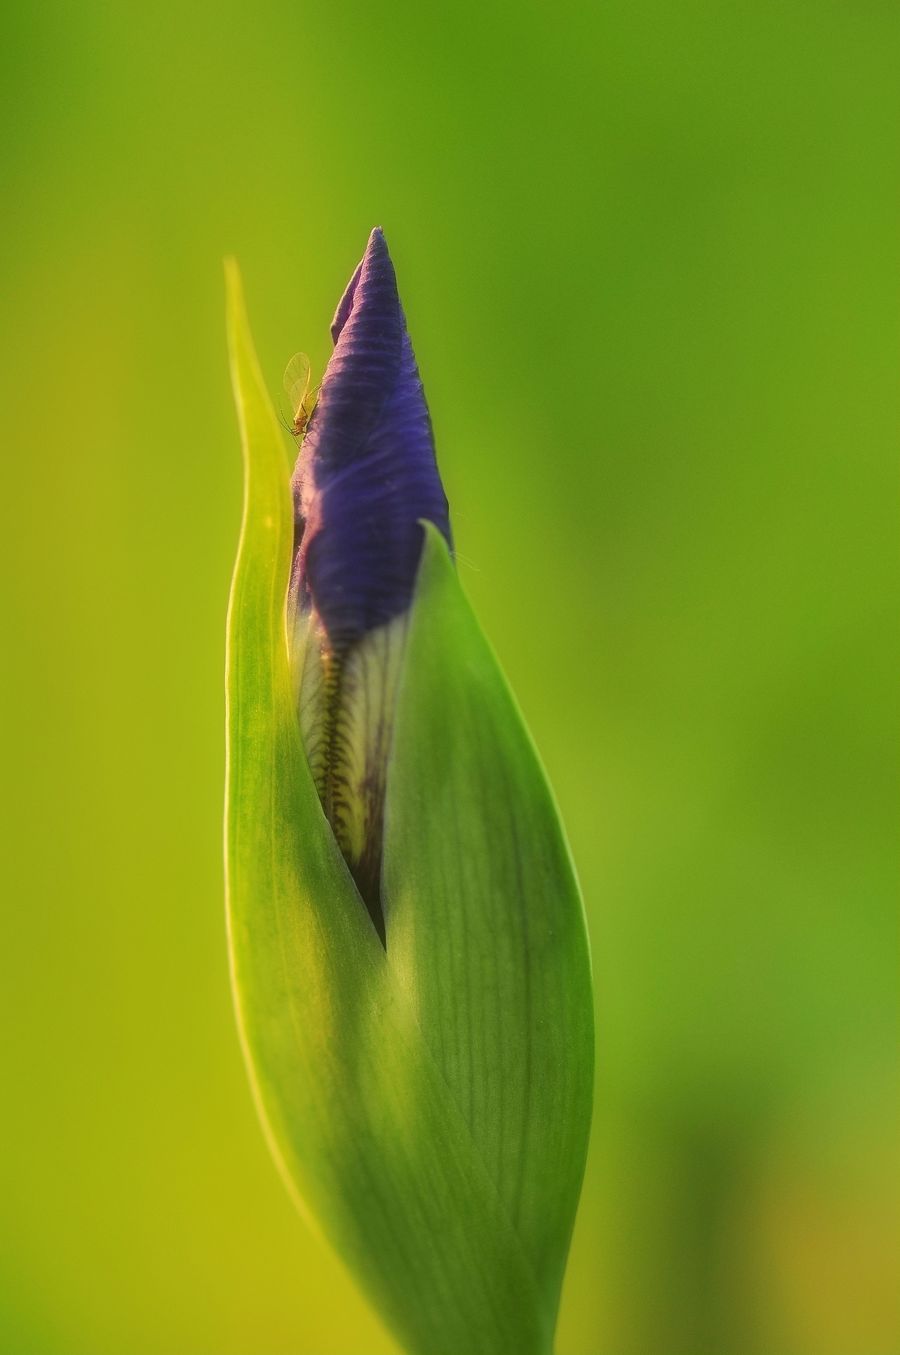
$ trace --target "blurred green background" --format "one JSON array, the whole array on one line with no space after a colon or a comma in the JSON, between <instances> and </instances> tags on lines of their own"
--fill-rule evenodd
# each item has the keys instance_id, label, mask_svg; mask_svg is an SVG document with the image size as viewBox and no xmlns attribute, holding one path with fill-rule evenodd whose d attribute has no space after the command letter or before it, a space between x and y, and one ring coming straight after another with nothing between
<instances>
[{"instance_id":1,"label":"blurred green background","mask_svg":"<svg viewBox=\"0 0 900 1355\"><path fill-rule=\"evenodd\" d=\"M232 1019L223 924L221 844L223 618L240 510L239 450L225 360L221 256L238 254L264 368L277 394L285 359L302 347L322 370L332 310L375 222L386 227L433 415L465 583L505 664L553 777L583 881L593 937L599 1030L595 1133L560 1321L559 1355L891 1355L895 1350L892 1108L896 981L891 743L893 735L894 450L898 431L900 9L881 0L468 2L133 4L51 2L3 6L0 381L4 426L5 836L0 996L4 1039L0 1349L17 1355L386 1355L396 1349L331 1255L292 1210L256 1125Z\"/></svg>"}]
</instances>

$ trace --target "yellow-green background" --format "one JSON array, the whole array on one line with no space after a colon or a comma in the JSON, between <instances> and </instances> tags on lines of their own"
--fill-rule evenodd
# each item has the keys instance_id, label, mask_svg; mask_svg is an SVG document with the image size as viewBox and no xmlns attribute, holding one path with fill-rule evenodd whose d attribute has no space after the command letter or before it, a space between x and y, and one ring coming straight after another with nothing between
<instances>
[{"instance_id":1,"label":"yellow-green background","mask_svg":"<svg viewBox=\"0 0 900 1355\"><path fill-rule=\"evenodd\" d=\"M224 353L221 256L239 255L264 368L276 393L285 359L303 347L322 368L331 311L374 223L387 230L434 418L465 582L512 678L558 791L586 894L595 958L599 1040L595 1132L560 1324L560 1355L890 1355L894 1350L890 1112L896 963L893 916L890 601L898 414L900 10L887 0L613 0L183 3L20 3L3 6L0 243L5 795L0 1349L13 1355L382 1355L395 1349L340 1267L292 1210L256 1127L231 1016L221 894L222 632L239 513L240 463Z\"/></svg>"}]
</instances>

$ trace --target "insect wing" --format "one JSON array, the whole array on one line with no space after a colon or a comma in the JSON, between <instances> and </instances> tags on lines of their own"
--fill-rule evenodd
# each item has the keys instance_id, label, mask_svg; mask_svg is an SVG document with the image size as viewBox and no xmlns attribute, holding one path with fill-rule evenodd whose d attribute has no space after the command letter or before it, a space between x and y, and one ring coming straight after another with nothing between
<instances>
[{"instance_id":1,"label":"insect wing","mask_svg":"<svg viewBox=\"0 0 900 1355\"><path fill-rule=\"evenodd\" d=\"M290 406L295 424L302 422L308 412L310 383L310 361L305 353L297 353L288 362L284 375L284 387L290 402Z\"/></svg>"}]
</instances>

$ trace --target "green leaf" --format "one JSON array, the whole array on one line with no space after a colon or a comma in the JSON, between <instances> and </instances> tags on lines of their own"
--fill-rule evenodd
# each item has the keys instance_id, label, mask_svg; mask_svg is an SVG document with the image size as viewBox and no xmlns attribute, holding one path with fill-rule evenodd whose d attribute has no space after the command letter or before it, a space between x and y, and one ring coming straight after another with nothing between
<instances>
[{"instance_id":1,"label":"green leaf","mask_svg":"<svg viewBox=\"0 0 900 1355\"><path fill-rule=\"evenodd\" d=\"M400 697L386 808L385 891L389 964L415 1006L417 1018L534 1268L542 1298L555 1311L581 1183L592 1106L593 1010L587 936L580 894L555 803L522 717L463 592L439 531L430 527L419 578Z\"/></svg>"},{"instance_id":2,"label":"green leaf","mask_svg":"<svg viewBox=\"0 0 900 1355\"><path fill-rule=\"evenodd\" d=\"M418 585L389 782L387 855L388 949L382 947L324 817L301 746L288 663L284 608L294 532L284 443L260 374L246 321L237 269L227 268L231 366L245 452L245 512L228 616L226 853L228 921L236 1008L251 1081L271 1149L295 1198L307 1208L411 1355L546 1355L551 1347L559 1285L584 1157L591 1062L587 955L577 893L551 801L524 730L438 544L430 541ZM479 760L455 755L441 711L458 724L457 735L484 740ZM450 859L475 849L498 853L487 865ZM501 1065L512 1056L522 1063L515 1075Z\"/></svg>"}]
</instances>

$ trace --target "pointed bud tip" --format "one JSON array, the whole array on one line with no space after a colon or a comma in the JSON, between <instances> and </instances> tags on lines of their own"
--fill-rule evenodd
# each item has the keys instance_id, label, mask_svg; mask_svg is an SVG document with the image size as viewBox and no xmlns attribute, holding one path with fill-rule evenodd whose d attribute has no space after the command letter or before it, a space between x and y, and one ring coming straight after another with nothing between
<instances>
[{"instance_id":1,"label":"pointed bud tip","mask_svg":"<svg viewBox=\"0 0 900 1355\"><path fill-rule=\"evenodd\" d=\"M360 265L364 274L377 269L390 269L393 274L393 265L382 226L374 226L369 235L365 252Z\"/></svg>"},{"instance_id":2,"label":"pointed bud tip","mask_svg":"<svg viewBox=\"0 0 900 1355\"><path fill-rule=\"evenodd\" d=\"M380 268L390 268L393 274L393 268L382 227L376 225L370 232L365 252L346 287L334 315L331 326L332 343L336 344L353 308L358 285L362 276Z\"/></svg>"}]
</instances>

